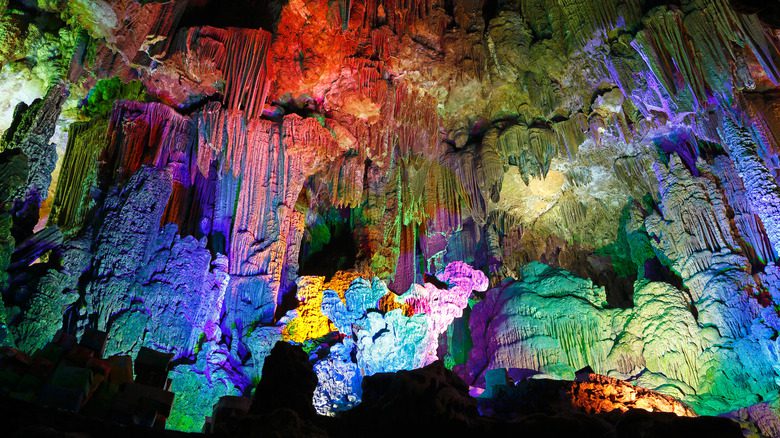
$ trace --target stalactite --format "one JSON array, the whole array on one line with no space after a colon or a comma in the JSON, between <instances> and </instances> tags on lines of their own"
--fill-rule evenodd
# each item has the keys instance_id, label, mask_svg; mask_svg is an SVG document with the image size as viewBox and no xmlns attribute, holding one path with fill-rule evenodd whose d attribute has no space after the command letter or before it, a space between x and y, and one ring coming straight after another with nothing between
<instances>
[{"instance_id":1,"label":"stalactite","mask_svg":"<svg viewBox=\"0 0 780 438\"><path fill-rule=\"evenodd\" d=\"M489 199L496 204L499 200L505 171L508 167L508 163L501 157L497 150L498 136L498 129L490 129L483 137L481 145L477 149L479 156L478 169L477 174L479 179L478 186L482 188L482 195L485 199Z\"/></svg>"},{"instance_id":2,"label":"stalactite","mask_svg":"<svg viewBox=\"0 0 780 438\"><path fill-rule=\"evenodd\" d=\"M579 112L574 114L567 120L555 123L551 126L558 137L558 143L565 147L568 157L571 158L576 155L580 145L585 141L588 128L587 119L583 113Z\"/></svg>"},{"instance_id":3,"label":"stalactite","mask_svg":"<svg viewBox=\"0 0 780 438\"><path fill-rule=\"evenodd\" d=\"M745 121L752 124L757 142L758 152L770 172L777 178L780 174L780 106L777 102L777 93L744 93L739 97L740 105L746 110Z\"/></svg>"},{"instance_id":4,"label":"stalactite","mask_svg":"<svg viewBox=\"0 0 780 438\"><path fill-rule=\"evenodd\" d=\"M558 6L561 8L568 32L567 36L570 48L574 48L584 46L588 41L594 37L603 37L617 25L618 18L618 14L613 0L607 0L596 2L590 2L586 0L558 0Z\"/></svg>"},{"instance_id":5,"label":"stalactite","mask_svg":"<svg viewBox=\"0 0 780 438\"><path fill-rule=\"evenodd\" d=\"M413 154L423 154L429 157L439 151L440 139L439 127L440 122L436 109L436 101L432 96L419 89L413 88L401 81L396 86L393 113L393 117L399 152L402 159Z\"/></svg>"},{"instance_id":6,"label":"stalactite","mask_svg":"<svg viewBox=\"0 0 780 438\"><path fill-rule=\"evenodd\" d=\"M243 324L251 324L257 321L269 322L273 318L275 306L293 284L297 270L298 254L305 223L305 215L294 208L306 181L310 176L326 170L343 151L335 141L332 134L315 119L290 115L280 122L258 119L247 120L244 113L211 105L198 116L198 130L201 134L198 147L197 167L200 175L210 178L203 184L210 184L212 172L218 175L212 195L204 187L204 195L213 197L212 214L204 218L218 249L228 255L231 283L226 294L226 304L230 310L227 319ZM327 170L339 170L331 165Z\"/></svg>"},{"instance_id":7,"label":"stalactite","mask_svg":"<svg viewBox=\"0 0 780 438\"><path fill-rule=\"evenodd\" d=\"M225 78L225 104L227 108L243 110L249 120L262 114L269 88L269 67L266 61L266 57L270 46L271 34L262 30L252 30L231 28L226 44L227 55L224 68Z\"/></svg>"},{"instance_id":8,"label":"stalactite","mask_svg":"<svg viewBox=\"0 0 780 438\"><path fill-rule=\"evenodd\" d=\"M271 42L271 34L262 30L235 28L222 29L206 26L189 29L186 35L179 38L179 51L184 52L188 73L195 75L194 79L198 81L200 75L209 75L214 73L208 68L217 68L224 79L223 104L228 109L242 111L248 119L261 117L269 90L271 74L267 58Z\"/></svg>"},{"instance_id":9,"label":"stalactite","mask_svg":"<svg viewBox=\"0 0 780 438\"><path fill-rule=\"evenodd\" d=\"M657 199L659 190L657 180L652 170L652 165L654 161L653 157L647 154L641 154L634 156L626 156L617 158L613 164L613 168L619 180L628 186L631 192L636 198L640 198L648 193Z\"/></svg>"},{"instance_id":10,"label":"stalactite","mask_svg":"<svg viewBox=\"0 0 780 438\"><path fill-rule=\"evenodd\" d=\"M576 369L580 369L586 366L590 366L594 369L603 370L606 363L607 350L602 349L599 341L601 329L598 319L585 319L579 316L575 318L552 318L544 320L544 334L553 338L558 342L566 357L566 363Z\"/></svg>"},{"instance_id":11,"label":"stalactite","mask_svg":"<svg viewBox=\"0 0 780 438\"><path fill-rule=\"evenodd\" d=\"M713 169L721 183L725 197L734 213L734 223L739 235L745 243L741 245L753 265L763 265L775 261L777 256L767 236L760 218L752 211L744 184L731 160L724 156L719 156L714 160Z\"/></svg>"},{"instance_id":12,"label":"stalactite","mask_svg":"<svg viewBox=\"0 0 780 438\"><path fill-rule=\"evenodd\" d=\"M710 89L698 64L694 63L696 56L683 24L682 14L679 10L665 9L660 9L645 20L646 29L638 33L636 39L632 45L644 58L659 81L671 95L677 95L687 86L692 94L694 107L703 108L707 107Z\"/></svg>"},{"instance_id":13,"label":"stalactite","mask_svg":"<svg viewBox=\"0 0 780 438\"><path fill-rule=\"evenodd\" d=\"M559 215L563 223L563 227L566 229L576 229L577 225L585 221L588 211L585 204L582 203L571 190L564 192L558 201Z\"/></svg>"},{"instance_id":14,"label":"stalactite","mask_svg":"<svg viewBox=\"0 0 780 438\"><path fill-rule=\"evenodd\" d=\"M92 203L91 194L91 189L97 186L98 158L106 144L107 120L99 120L95 122L77 123L72 125L69 132L68 143L61 170L51 214L48 222L58 225L65 232L76 231L83 225Z\"/></svg>"},{"instance_id":15,"label":"stalactite","mask_svg":"<svg viewBox=\"0 0 780 438\"><path fill-rule=\"evenodd\" d=\"M734 121L726 118L723 123L723 139L728 146L729 152L744 183L747 194L747 198L753 211L760 217L766 229L767 234L774 248L775 254L780 254L780 189L771 174L758 157L755 143L746 131L736 125Z\"/></svg>"},{"instance_id":16,"label":"stalactite","mask_svg":"<svg viewBox=\"0 0 780 438\"><path fill-rule=\"evenodd\" d=\"M108 130L108 144L101 159L107 163L107 172L116 173L119 180L125 180L139 169L143 164L159 167L172 166L175 180L190 185L192 180L191 172L196 164L194 149L195 145L193 136L191 119L180 115L170 107L157 103L141 103L121 100L115 107L110 120Z\"/></svg>"},{"instance_id":17,"label":"stalactite","mask_svg":"<svg viewBox=\"0 0 780 438\"><path fill-rule=\"evenodd\" d=\"M382 73L385 69L381 61L379 62L363 58L349 58L346 65L351 69L357 89L358 94L362 97L369 99L374 104L381 108L383 107L388 94L388 89L387 82L382 78Z\"/></svg>"},{"instance_id":18,"label":"stalactite","mask_svg":"<svg viewBox=\"0 0 780 438\"><path fill-rule=\"evenodd\" d=\"M383 27L378 29L371 29L371 44L373 51L377 58L384 59L390 52L390 43L392 36L392 32L388 29Z\"/></svg>"},{"instance_id":19,"label":"stalactite","mask_svg":"<svg viewBox=\"0 0 780 438\"><path fill-rule=\"evenodd\" d=\"M661 165L654 166L660 182L659 196L661 201L660 208L663 218L653 214L644 221L650 235L656 237L663 253L675 263L672 267L686 281L708 268L713 253L730 252L738 246L731 233L722 195L711 181L702 177L693 177L677 156L672 156L668 171ZM702 291L697 288L690 288L698 294Z\"/></svg>"},{"instance_id":20,"label":"stalactite","mask_svg":"<svg viewBox=\"0 0 780 438\"><path fill-rule=\"evenodd\" d=\"M713 91L722 102L729 102L731 98L731 69L729 63L736 59L737 55L733 47L737 43L738 38L730 22L736 18L730 7L721 5L720 1L716 0L693 11L684 18L684 22L686 30L698 55L698 59L701 64L709 66L704 73L707 81ZM713 27L719 30L713 33Z\"/></svg>"},{"instance_id":21,"label":"stalactite","mask_svg":"<svg viewBox=\"0 0 780 438\"><path fill-rule=\"evenodd\" d=\"M559 140L554 131L544 128L533 127L527 128L522 125L513 125L501 134L498 143L498 152L509 164L518 166L523 180L527 185L531 178L546 178L552 159L559 154Z\"/></svg>"},{"instance_id":22,"label":"stalactite","mask_svg":"<svg viewBox=\"0 0 780 438\"><path fill-rule=\"evenodd\" d=\"M379 26L382 22L386 22L393 31L398 34L402 34L406 32L419 20L426 18L430 14L432 5L431 0L368 0L365 7L364 26L374 27Z\"/></svg>"},{"instance_id":23,"label":"stalactite","mask_svg":"<svg viewBox=\"0 0 780 438\"><path fill-rule=\"evenodd\" d=\"M749 44L756 59L763 68L764 72L771 83L776 86L780 84L780 43L771 35L771 31L764 26L756 15L747 15L741 14L739 18L743 26L744 38Z\"/></svg>"},{"instance_id":24,"label":"stalactite","mask_svg":"<svg viewBox=\"0 0 780 438\"><path fill-rule=\"evenodd\" d=\"M458 177L460 184L463 202L461 204L461 209L479 225L484 225L487 212L487 203L482 193L482 189L479 184L480 182L480 158L474 150L470 148L454 154L449 160L448 166Z\"/></svg>"},{"instance_id":25,"label":"stalactite","mask_svg":"<svg viewBox=\"0 0 780 438\"><path fill-rule=\"evenodd\" d=\"M330 192L331 195L330 204L336 207L349 207L353 208L357 207L362 203L363 197L363 188L365 165L365 161L361 160L359 156L352 156L346 155L336 160L332 169L331 175Z\"/></svg>"},{"instance_id":26,"label":"stalactite","mask_svg":"<svg viewBox=\"0 0 780 438\"><path fill-rule=\"evenodd\" d=\"M25 348L36 348L61 325L61 306L69 305L63 330L81 333L87 325L109 331L109 353L134 353L141 345L178 354L173 387L188 394L177 396L178 425L209 412L217 396L246 394L258 377L271 345L281 338L305 343L319 379L317 411L328 413L359 388L362 375L422 366L444 352L444 332L470 303L474 311L459 321L448 338L476 345L465 365L462 358L471 345L449 345L448 366L455 356L471 385L483 386L485 369L521 366L563 379L585 366L686 398L711 411L776 399L777 266L780 206L777 89L780 60L777 34L754 16L735 12L728 0L686 0L669 6L648 0L295 0L268 3L251 0L253 14L267 6L277 17L232 17L216 2L100 0L96 9L77 1L86 14L70 17L71 3L59 20L25 22L41 8L26 8L5 18L11 33L20 20L44 36L4 69L47 74L51 28L64 25L63 41L84 28L99 36L78 47L71 80L86 87L106 75L140 79L151 103L117 102L110 118L73 125L51 221L66 233L61 241L54 226L14 245L11 195L0 218L0 263L8 267L7 317L0 317L0 346L7 322ZM45 107L34 153L54 157L46 134L74 114L88 115L94 99L104 106L115 98L100 86L84 100L79 84L74 100L85 104L61 116ZM369 265L378 278L370 282L339 270L332 279L299 277L299 262L331 257L334 265ZM6 150L9 191L23 190L28 160L37 186L54 162ZM460 260L472 262L489 275L493 290L473 297L457 276L441 277L441 267ZM262 30L187 25L232 22L274 23L274 37ZM750 128L717 130L724 110ZM302 240L315 235L330 242L314 258ZM589 385L582 383L576 396L588 400ZM323 218L338 210L338 226Z\"/></svg>"},{"instance_id":27,"label":"stalactite","mask_svg":"<svg viewBox=\"0 0 780 438\"><path fill-rule=\"evenodd\" d=\"M217 68L224 68L228 56L225 42L228 31L213 27L205 26L201 27L190 28L187 32L185 37L181 37L183 41L178 49L184 52L188 63L208 64L210 63Z\"/></svg>"}]
</instances>

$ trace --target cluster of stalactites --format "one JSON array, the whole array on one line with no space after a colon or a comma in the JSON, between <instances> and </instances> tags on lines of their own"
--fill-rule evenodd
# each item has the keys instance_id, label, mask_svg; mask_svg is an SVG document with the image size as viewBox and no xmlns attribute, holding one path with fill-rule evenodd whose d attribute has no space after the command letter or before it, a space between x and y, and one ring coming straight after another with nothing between
<instances>
[{"instance_id":1,"label":"cluster of stalactites","mask_svg":"<svg viewBox=\"0 0 780 438\"><path fill-rule=\"evenodd\" d=\"M91 189L97 185L98 167L98 159L106 143L107 122L103 119L93 122L75 123L70 127L66 152L63 161L62 168L67 170L60 174L57 186L57 190L49 219L50 223L55 224L65 231L77 231L83 225L92 202L91 197Z\"/></svg>"},{"instance_id":2,"label":"cluster of stalactites","mask_svg":"<svg viewBox=\"0 0 780 438\"><path fill-rule=\"evenodd\" d=\"M243 241L243 232L252 237L253 242L274 241L279 233L278 227L284 218L276 216L280 205L293 207L306 179L331 157L338 156L337 145L328 131L313 119L303 119L293 114L280 123L258 118L248 120L241 112L224 109L218 104L211 104L192 118L180 115L170 107L156 103L121 102L116 106L109 125L109 145L103 158L116 173L120 181L127 178L144 165L171 169L175 186L165 221L178 223L183 231L190 230L191 210L205 217L196 218L200 224L211 223L211 227L192 231L206 233L216 229L228 234L229 228L233 226L232 240ZM231 268L236 269L245 262L254 243L248 242L231 253ZM214 222L225 222L223 228Z\"/></svg>"},{"instance_id":3,"label":"cluster of stalactites","mask_svg":"<svg viewBox=\"0 0 780 438\"><path fill-rule=\"evenodd\" d=\"M170 162L183 164L174 169L174 178L181 181L187 180L189 162L194 155L192 125L190 119L177 113L174 109L159 103L142 103L130 101L120 101L115 106L109 122L108 131L108 142L103 159L120 182L132 176L144 163L158 167L166 167Z\"/></svg>"},{"instance_id":4,"label":"cluster of stalactites","mask_svg":"<svg viewBox=\"0 0 780 438\"><path fill-rule=\"evenodd\" d=\"M717 105L731 103L732 87L753 89L762 78L758 70L749 68L748 63L753 62L758 64L768 82L775 85L780 84L780 46L756 16L735 13L725 0L702 0L696 2L692 12L685 14L679 9L662 7L652 11L643 22L644 26L631 44L647 65L666 96L672 97L669 106L680 112L705 110ZM646 112L644 105L640 102L639 109ZM733 72L730 78L727 72ZM713 26L718 30L713 32Z\"/></svg>"},{"instance_id":5,"label":"cluster of stalactites","mask_svg":"<svg viewBox=\"0 0 780 438\"><path fill-rule=\"evenodd\" d=\"M672 268L686 280L710 267L708 258L714 253L728 252L738 247L730 230L723 196L711 180L693 177L676 156L671 159L669 169L657 163L655 167L660 186L659 194L661 201L659 206L660 212L649 215L645 222L649 234L656 239L665 257L680 262Z\"/></svg>"},{"instance_id":6,"label":"cluster of stalactites","mask_svg":"<svg viewBox=\"0 0 780 438\"><path fill-rule=\"evenodd\" d=\"M188 29L184 45L181 48L193 62L202 63L206 60L210 60L214 67L221 71L224 79L223 104L229 110L241 111L248 120L262 116L270 85L270 72L267 57L271 42L271 34L261 29L228 28L224 29L206 26Z\"/></svg>"},{"instance_id":7,"label":"cluster of stalactites","mask_svg":"<svg viewBox=\"0 0 780 438\"><path fill-rule=\"evenodd\" d=\"M362 13L362 23L364 27L376 27L386 24L397 34L402 34L419 22L430 16L435 4L435 0L367 0ZM436 23L441 30L438 34L442 34L447 21L441 22L443 19ZM353 3L352 1L346 0L347 4Z\"/></svg>"}]
</instances>

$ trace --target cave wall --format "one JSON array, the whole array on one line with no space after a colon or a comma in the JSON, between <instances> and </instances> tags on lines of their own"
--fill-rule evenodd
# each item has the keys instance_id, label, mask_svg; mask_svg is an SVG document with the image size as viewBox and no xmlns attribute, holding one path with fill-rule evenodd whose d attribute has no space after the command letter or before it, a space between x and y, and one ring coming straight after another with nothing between
<instances>
[{"instance_id":1,"label":"cave wall","mask_svg":"<svg viewBox=\"0 0 780 438\"><path fill-rule=\"evenodd\" d=\"M775 263L780 250L780 35L777 8L733 0L644 1L478 0L299 0L241 3L228 7L213 1L0 1L0 93L4 115L0 148L0 245L4 310L0 315L0 342L32 354L45 346L59 329L81 336L86 328L108 332L107 354L136 354L142 346L174 354L173 387L177 395L169 426L197 430L219 396L249 394L276 339L305 344L321 379L315 397L318 411L328 414L356 405L362 375L420 367L441 358L472 386L484 385L484 373L491 368L527 368L565 379L584 366L682 399L700 413L720 414L767 401L778 409L780 275Z\"/></svg>"}]
</instances>

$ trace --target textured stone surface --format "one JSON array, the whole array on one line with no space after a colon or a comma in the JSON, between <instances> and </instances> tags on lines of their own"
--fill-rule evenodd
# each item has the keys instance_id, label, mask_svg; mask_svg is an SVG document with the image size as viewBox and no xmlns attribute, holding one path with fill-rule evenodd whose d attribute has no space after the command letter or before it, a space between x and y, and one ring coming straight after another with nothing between
<instances>
[{"instance_id":1,"label":"textured stone surface","mask_svg":"<svg viewBox=\"0 0 780 438\"><path fill-rule=\"evenodd\" d=\"M341 300L353 281L361 275L356 272L347 272L339 271L329 280L325 282L325 277L317 276L304 276L298 278L296 296L298 303L295 316L285 327L285 338L299 343L308 340L322 337L337 329L329 317L322 312L322 305L327 291L327 298L334 306L338 306L336 299ZM334 309L329 311L334 319L337 311ZM363 295L362 291L357 293Z\"/></svg>"},{"instance_id":2,"label":"textured stone surface","mask_svg":"<svg viewBox=\"0 0 780 438\"><path fill-rule=\"evenodd\" d=\"M314 370L317 375L318 384L313 397L313 403L318 415L331 415L351 409L361 403L362 391L362 376L361 371L357 364L352 361L348 349L344 348L342 352L337 352L318 362L314 366Z\"/></svg>"},{"instance_id":3,"label":"textured stone surface","mask_svg":"<svg viewBox=\"0 0 780 438\"><path fill-rule=\"evenodd\" d=\"M396 297L380 279L374 278L371 282L359 277L354 279L341 298L339 293L329 289L322 293L322 313L345 336L342 342L329 347L329 354L314 365L319 381L315 395L315 407L319 413L329 415L342 411L359 403L362 376L420 368L438 359L438 340L455 318L461 316L473 291L484 291L487 287L487 277L463 262L454 262L438 273L434 284L414 285L403 297ZM345 274L337 274L337 279Z\"/></svg>"},{"instance_id":4,"label":"textured stone surface","mask_svg":"<svg viewBox=\"0 0 780 438\"><path fill-rule=\"evenodd\" d=\"M481 385L487 370L504 366L567 379L582 366L681 398L702 413L732 412L762 403L778 409L780 276L776 264L780 234L780 41L775 8L746 0L685 0L681 2L553 0L494 1L392 0L190 1L0 1L0 113L19 105L15 120L1 116L0 173L8 177L0 192L0 264L4 306L1 321L24 351L38 350L59 329L79 336L88 328L108 331L107 353L133 353L144 346L176 355L174 386L180 391L170 425L196 431L220 394L248 394L261 377L265 357L279 338L303 345L318 378L314 399L317 412L332 414L358 402L361 376L419 368L442 358L473 385ZM268 411L256 417L292 422L291 431L313 431L307 418L286 411L276 419ZM644 425L645 417L633 416L614 433ZM609 428L599 420L586 426L602 432Z\"/></svg>"},{"instance_id":5,"label":"textured stone surface","mask_svg":"<svg viewBox=\"0 0 780 438\"><path fill-rule=\"evenodd\" d=\"M473 291L486 290L488 281L484 274L461 262L453 262L438 274L438 284L414 285L406 295L392 299L395 305L381 313L382 301L394 297L383 281L375 277L370 283L362 278L355 279L344 293L343 300L335 290L323 291L322 312L349 341L345 341L346 346L354 339L358 366L363 374L371 375L376 373L418 368L436 360L439 335L443 334L455 318L461 315Z\"/></svg>"},{"instance_id":6,"label":"textured stone surface","mask_svg":"<svg viewBox=\"0 0 780 438\"><path fill-rule=\"evenodd\" d=\"M204 343L198 352L196 362L192 365L183 365L175 367L169 374L171 381L171 389L176 395L174 402L171 416L169 420L170 427L187 432L198 432L202 430L206 417L211 416L213 411L213 406L222 396L241 395L241 391L233 382L230 375L230 368L226 363L228 352L218 346L213 341Z\"/></svg>"},{"instance_id":7,"label":"textured stone surface","mask_svg":"<svg viewBox=\"0 0 780 438\"><path fill-rule=\"evenodd\" d=\"M490 385L477 399L480 411L484 414L507 420L516 420L534 411L548 409L558 413L573 412L585 412L591 414L615 414L638 410L670 413L682 417L693 417L697 416L689 407L672 397L644 388L635 386L625 381L583 371L578 372L575 380L550 380L534 377L512 381L508 378L506 369L496 369L491 374Z\"/></svg>"},{"instance_id":8,"label":"textured stone surface","mask_svg":"<svg viewBox=\"0 0 780 438\"><path fill-rule=\"evenodd\" d=\"M171 190L171 176L169 172L144 167L130 179L128 183L110 195L106 201L106 214L96 241L95 260L93 266L94 274L92 282L87 288L87 299L88 313L97 315L99 329L109 329L109 318L128 307L132 300L132 287L137 273L149 260L155 240L159 231L159 222ZM138 331L136 327L128 330Z\"/></svg>"},{"instance_id":9,"label":"textured stone surface","mask_svg":"<svg viewBox=\"0 0 780 438\"><path fill-rule=\"evenodd\" d=\"M480 385L484 371L495 368L529 368L560 378L571 378L575 370L588 365L598 372L622 378L636 377L637 384L686 400L699 412L706 413L741 405L754 390L771 398L773 373L762 373L749 376L742 367L729 365L736 359L731 349L718 347L724 341L736 346L754 363L771 363L774 359L764 348L772 348L773 341L752 336L745 338L735 334L728 335L727 328L733 328L732 323L722 320L723 328L716 331L717 321L701 327L691 312L690 303L683 298L683 292L666 283L646 282L638 284L635 293L635 308L624 310L603 308L603 298L588 280L573 278L570 274L532 263L525 271L521 282L509 283L490 291L484 301L475 306L470 322L474 345L466 367L467 381ZM727 388L719 383L721 378L741 381L741 389ZM709 287L709 293L732 290L718 288L716 279ZM699 313L699 321L703 321L704 313ZM716 373L724 377L712 377Z\"/></svg>"},{"instance_id":10,"label":"textured stone surface","mask_svg":"<svg viewBox=\"0 0 780 438\"><path fill-rule=\"evenodd\" d=\"M79 299L78 284L81 275L90 267L91 257L89 250L89 243L83 240L74 240L67 243L62 249L62 269L49 269L39 281L37 290L28 301L24 304L11 329L18 348L27 352L34 352L42 348L51 341L62 326L63 314L68 307Z\"/></svg>"}]
</instances>

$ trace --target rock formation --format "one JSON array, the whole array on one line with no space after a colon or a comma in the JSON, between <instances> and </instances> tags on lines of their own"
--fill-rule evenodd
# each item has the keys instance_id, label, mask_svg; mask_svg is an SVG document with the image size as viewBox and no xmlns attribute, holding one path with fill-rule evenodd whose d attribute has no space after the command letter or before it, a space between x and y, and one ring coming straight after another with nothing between
<instances>
[{"instance_id":1,"label":"rock formation","mask_svg":"<svg viewBox=\"0 0 780 438\"><path fill-rule=\"evenodd\" d=\"M780 369L780 35L777 7L750 0L600 0L409 0L171 1L0 0L0 345L13 349L13 374L35 362L36 380L55 372L51 340L104 338L98 356L135 356L153 349L168 359L173 401L167 427L188 431L207 429L257 386L267 393L284 384L265 381L264 367L284 378L283 366L264 359L295 344L306 396L275 407L258 400L249 417L290 419L290 431L330 434L365 400L368 417L384 397L373 386L383 373L397 373L402 382L421 368L433 376L428 385L459 395L434 416L497 432L476 419L466 391L440 363L462 378L474 393L491 393L492 372L570 380L587 366L603 377L572 386L573 399L614 387L621 397L635 397L625 381L663 396L648 405L627 402L620 406L701 415L727 414L765 435L776 431ZM627 413L624 426L579 412L570 424L618 434L644 423L645 417ZM93 377L88 397L117 395ZM685 413L668 396L687 404Z\"/></svg>"}]
</instances>

